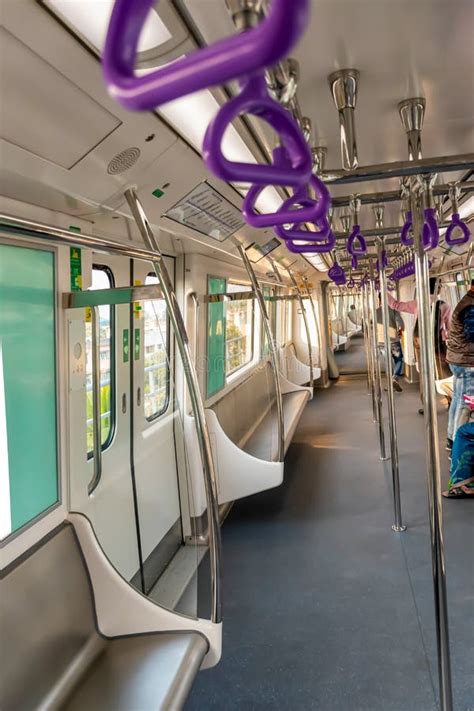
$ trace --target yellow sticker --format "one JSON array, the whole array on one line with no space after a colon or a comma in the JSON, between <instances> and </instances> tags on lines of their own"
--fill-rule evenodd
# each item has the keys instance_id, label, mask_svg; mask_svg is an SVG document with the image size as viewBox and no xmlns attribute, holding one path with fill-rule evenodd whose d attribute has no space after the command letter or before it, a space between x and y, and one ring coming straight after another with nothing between
<instances>
[{"instance_id":1,"label":"yellow sticker","mask_svg":"<svg viewBox=\"0 0 474 711\"><path fill-rule=\"evenodd\" d=\"M87 323L91 323L92 321L92 308L90 307L86 307L85 310L85 322Z\"/></svg>"},{"instance_id":2,"label":"yellow sticker","mask_svg":"<svg viewBox=\"0 0 474 711\"><path fill-rule=\"evenodd\" d=\"M139 320L141 317L142 306L141 302L134 302L133 307L135 320ZM135 279L134 281L134 285L137 286L141 286L143 282L139 279Z\"/></svg>"}]
</instances>

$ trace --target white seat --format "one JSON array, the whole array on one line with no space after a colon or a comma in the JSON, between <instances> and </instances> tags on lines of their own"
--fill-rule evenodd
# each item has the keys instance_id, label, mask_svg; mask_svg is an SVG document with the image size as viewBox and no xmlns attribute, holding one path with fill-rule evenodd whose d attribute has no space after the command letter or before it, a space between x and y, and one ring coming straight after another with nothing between
<instances>
[{"instance_id":1,"label":"white seat","mask_svg":"<svg viewBox=\"0 0 474 711\"><path fill-rule=\"evenodd\" d=\"M206 410L206 415L217 472L219 504L223 504L279 485L283 479L283 461L279 460L278 420L272 366L267 359L251 372L248 377ZM284 425L284 453L288 449L306 403L312 396L312 389L293 384L280 375Z\"/></svg>"}]
</instances>

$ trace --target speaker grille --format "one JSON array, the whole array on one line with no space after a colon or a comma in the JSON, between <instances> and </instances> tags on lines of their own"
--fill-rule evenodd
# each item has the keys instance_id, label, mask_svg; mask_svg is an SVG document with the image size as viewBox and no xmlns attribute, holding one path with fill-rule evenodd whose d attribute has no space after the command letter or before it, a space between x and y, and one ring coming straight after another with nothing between
<instances>
[{"instance_id":1,"label":"speaker grille","mask_svg":"<svg viewBox=\"0 0 474 711\"><path fill-rule=\"evenodd\" d=\"M140 156L141 152L138 147L132 147L124 150L112 158L107 167L107 173L110 175L116 175L124 172L134 166Z\"/></svg>"}]
</instances>

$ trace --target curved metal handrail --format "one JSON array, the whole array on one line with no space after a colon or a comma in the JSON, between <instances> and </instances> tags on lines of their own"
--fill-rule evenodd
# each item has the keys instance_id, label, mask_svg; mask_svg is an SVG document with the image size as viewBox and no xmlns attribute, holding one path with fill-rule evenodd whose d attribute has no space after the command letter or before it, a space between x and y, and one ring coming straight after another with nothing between
<instances>
[{"instance_id":1,"label":"curved metal handrail","mask_svg":"<svg viewBox=\"0 0 474 711\"><path fill-rule=\"evenodd\" d=\"M279 376L279 363L277 347L271 328L270 320L262 292L251 263L242 245L238 244L238 251L241 257L249 277L259 305L266 337L267 339L274 378L276 397L278 428L278 461L284 462L284 450L285 438L282 394Z\"/></svg>"},{"instance_id":2,"label":"curved metal handrail","mask_svg":"<svg viewBox=\"0 0 474 711\"><path fill-rule=\"evenodd\" d=\"M127 202L146 246L154 255L152 263L161 286L183 365L184 372L192 407L203 468L208 517L211 578L211 621L217 623L221 621L221 598L220 575L221 544L217 489L217 480L202 398L199 388L196 372L190 351L187 333L175 292L155 237L142 206L134 188L129 188L125 193Z\"/></svg>"}]
</instances>

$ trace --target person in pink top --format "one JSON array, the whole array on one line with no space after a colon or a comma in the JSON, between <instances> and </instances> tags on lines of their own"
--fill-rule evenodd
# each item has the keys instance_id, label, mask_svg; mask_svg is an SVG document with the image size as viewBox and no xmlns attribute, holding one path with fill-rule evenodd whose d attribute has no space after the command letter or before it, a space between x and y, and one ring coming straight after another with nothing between
<instances>
[{"instance_id":1,"label":"person in pink top","mask_svg":"<svg viewBox=\"0 0 474 711\"><path fill-rule=\"evenodd\" d=\"M435 352L436 356L438 373L441 378L449 377L451 375L446 359L448 337L452 311L449 305L443 301L436 301L435 324ZM420 348L418 328L418 303L416 300L402 301L397 300L388 292L388 301L390 308L396 311L404 313L409 313L415 316L416 320L414 331L414 342L416 359L418 364L420 363ZM433 302L437 278L434 277L430 279L430 291ZM420 396L423 403L422 383L420 379ZM420 408L418 412L423 415L423 408Z\"/></svg>"}]
</instances>

